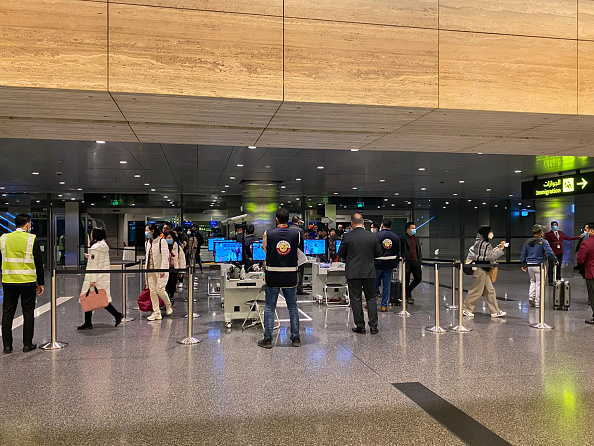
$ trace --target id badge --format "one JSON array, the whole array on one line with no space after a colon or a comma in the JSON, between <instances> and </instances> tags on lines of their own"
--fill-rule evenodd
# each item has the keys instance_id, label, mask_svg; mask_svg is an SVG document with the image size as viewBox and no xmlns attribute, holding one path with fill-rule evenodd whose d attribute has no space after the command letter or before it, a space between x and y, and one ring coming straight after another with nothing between
<instances>
[{"instance_id":1,"label":"id badge","mask_svg":"<svg viewBox=\"0 0 594 446\"><path fill-rule=\"evenodd\" d=\"M562 248L561 247L558 243L557 248L558 249Z\"/></svg>"}]
</instances>

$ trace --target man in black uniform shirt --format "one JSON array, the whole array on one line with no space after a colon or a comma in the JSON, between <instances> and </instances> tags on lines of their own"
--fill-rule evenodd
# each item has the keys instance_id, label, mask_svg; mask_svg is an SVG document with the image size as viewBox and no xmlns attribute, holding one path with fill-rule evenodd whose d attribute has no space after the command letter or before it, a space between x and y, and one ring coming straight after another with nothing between
<instances>
[{"instance_id":1,"label":"man in black uniform shirt","mask_svg":"<svg viewBox=\"0 0 594 446\"><path fill-rule=\"evenodd\" d=\"M397 259L400 255L400 238L390 230L392 221L386 218L382 221L377 237L382 250L382 256L375 260L376 278L375 285L375 289L379 290L380 281L383 282L382 292L381 307L381 312L388 312L387 308L390 296L391 288L391 281L393 269L397 267Z\"/></svg>"}]
</instances>

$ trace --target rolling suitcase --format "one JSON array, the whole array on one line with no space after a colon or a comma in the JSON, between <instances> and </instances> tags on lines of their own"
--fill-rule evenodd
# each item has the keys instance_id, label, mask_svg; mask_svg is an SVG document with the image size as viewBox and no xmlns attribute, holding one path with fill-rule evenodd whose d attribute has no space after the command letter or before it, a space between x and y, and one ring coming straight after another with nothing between
<instances>
[{"instance_id":1,"label":"rolling suitcase","mask_svg":"<svg viewBox=\"0 0 594 446\"><path fill-rule=\"evenodd\" d=\"M561 279L558 280L556 277L556 268L553 268L554 273L553 280L553 310L564 310L568 311L571 301L571 294L570 285L569 281Z\"/></svg>"},{"instance_id":2,"label":"rolling suitcase","mask_svg":"<svg viewBox=\"0 0 594 446\"><path fill-rule=\"evenodd\" d=\"M389 303L390 306L400 306L402 302L401 300L402 294L402 283L398 280L391 279L391 283Z\"/></svg>"}]
</instances>

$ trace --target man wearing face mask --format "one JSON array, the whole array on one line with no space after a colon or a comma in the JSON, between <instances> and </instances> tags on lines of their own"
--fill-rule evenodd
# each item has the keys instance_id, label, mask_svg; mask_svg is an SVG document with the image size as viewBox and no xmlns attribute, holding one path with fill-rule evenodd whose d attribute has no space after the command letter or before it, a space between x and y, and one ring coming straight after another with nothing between
<instances>
[{"instance_id":1,"label":"man wearing face mask","mask_svg":"<svg viewBox=\"0 0 594 446\"><path fill-rule=\"evenodd\" d=\"M577 263L584 265L584 273L588 294L589 302L593 312L593 316L591 319L584 321L588 324L594 325L594 221L585 225L584 237L579 249L577 259Z\"/></svg>"},{"instance_id":2,"label":"man wearing face mask","mask_svg":"<svg viewBox=\"0 0 594 446\"><path fill-rule=\"evenodd\" d=\"M407 303L413 305L415 300L412 297L412 291L422 282L422 273L421 264L422 256L420 244L416 236L416 225L412 222L408 222L406 225L406 233L400 238L401 250L401 254L405 261L406 267L406 276L404 286L406 286ZM412 282L409 281L412 273L413 278Z\"/></svg>"},{"instance_id":3,"label":"man wearing face mask","mask_svg":"<svg viewBox=\"0 0 594 446\"><path fill-rule=\"evenodd\" d=\"M37 349L37 344L33 344L34 324L34 314L36 298L44 292L44 280L43 257L40 247L35 235L30 234L31 230L31 217L26 214L20 214L15 217L16 232L3 235L0 239L0 249L2 260L2 282L4 293L2 321L2 337L5 355L13 351L12 325L19 298L21 302L23 317L23 352L28 352Z\"/></svg>"},{"instance_id":4,"label":"man wearing face mask","mask_svg":"<svg viewBox=\"0 0 594 446\"><path fill-rule=\"evenodd\" d=\"M573 237L569 237L559 229L558 221L551 221L551 230L545 234L545 238L549 243L556 257L556 262L549 260L548 276L549 285L553 285L553 267L557 268L557 279L561 279L561 267L563 260L564 250L563 246L565 240L571 241L580 239L584 235Z\"/></svg>"}]
</instances>

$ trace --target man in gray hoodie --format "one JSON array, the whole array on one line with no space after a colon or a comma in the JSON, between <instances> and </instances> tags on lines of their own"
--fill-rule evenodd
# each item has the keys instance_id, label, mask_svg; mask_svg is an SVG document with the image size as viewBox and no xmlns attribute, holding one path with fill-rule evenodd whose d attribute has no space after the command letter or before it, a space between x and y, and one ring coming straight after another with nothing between
<instances>
[{"instance_id":1,"label":"man in gray hoodie","mask_svg":"<svg viewBox=\"0 0 594 446\"><path fill-rule=\"evenodd\" d=\"M556 266L558 261L548 241L544 238L544 226L536 224L532 227L533 237L529 238L524 244L522 249L520 262L532 266L522 267L522 270L529 273L530 278L529 299L529 305L539 307L540 305L540 282L543 278L540 277L540 264L546 262L547 258Z\"/></svg>"}]
</instances>

